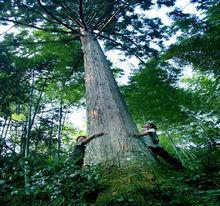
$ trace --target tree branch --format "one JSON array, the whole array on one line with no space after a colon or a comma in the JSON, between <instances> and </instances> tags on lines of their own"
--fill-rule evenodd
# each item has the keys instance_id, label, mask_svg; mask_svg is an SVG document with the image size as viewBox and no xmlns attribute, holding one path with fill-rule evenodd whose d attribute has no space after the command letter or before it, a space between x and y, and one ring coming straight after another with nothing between
<instances>
[{"instance_id":1,"label":"tree branch","mask_svg":"<svg viewBox=\"0 0 220 206\"><path fill-rule=\"evenodd\" d=\"M14 27L17 25L14 25L12 26L2 33L0 33L0 37L1 36L5 34L9 31Z\"/></svg>"},{"instance_id":2,"label":"tree branch","mask_svg":"<svg viewBox=\"0 0 220 206\"><path fill-rule=\"evenodd\" d=\"M83 6L82 1L84 0L79 0L79 14L82 22L85 29L86 31L87 29L87 28L86 24L84 20Z\"/></svg>"},{"instance_id":3,"label":"tree branch","mask_svg":"<svg viewBox=\"0 0 220 206\"><path fill-rule=\"evenodd\" d=\"M15 46L24 45L28 45L43 44L47 44L60 43L64 43L74 41L80 37L81 36L76 36L76 37L69 39L62 40L56 41L45 41L31 42L19 42L14 44L10 44L14 46L15 44Z\"/></svg>"},{"instance_id":4,"label":"tree branch","mask_svg":"<svg viewBox=\"0 0 220 206\"><path fill-rule=\"evenodd\" d=\"M86 22L89 17L89 14L92 8L94 7L95 3L96 0L93 0L92 3L91 2L89 9L85 12L88 14L86 18L85 19Z\"/></svg>"},{"instance_id":5,"label":"tree branch","mask_svg":"<svg viewBox=\"0 0 220 206\"><path fill-rule=\"evenodd\" d=\"M99 27L99 24L100 26L103 22L107 21L105 19L102 23L102 21L105 17L108 13L109 14L115 3L116 4L120 1L118 0L113 4L112 4L110 8L107 10L106 11L101 17L99 21L96 23L92 29L93 31L97 28Z\"/></svg>"},{"instance_id":6,"label":"tree branch","mask_svg":"<svg viewBox=\"0 0 220 206\"><path fill-rule=\"evenodd\" d=\"M8 149L13 152L14 155L16 155L18 154L14 151L16 150L14 150L8 146L6 142L5 141L3 147L7 148Z\"/></svg>"},{"instance_id":7,"label":"tree branch","mask_svg":"<svg viewBox=\"0 0 220 206\"><path fill-rule=\"evenodd\" d=\"M143 48L142 48L136 43L131 39L124 35L120 33L114 31L110 31L110 34L112 34L120 36L128 41L133 44L137 47L141 49L143 51L144 51Z\"/></svg>"},{"instance_id":8,"label":"tree branch","mask_svg":"<svg viewBox=\"0 0 220 206\"><path fill-rule=\"evenodd\" d=\"M118 13L120 13L121 10L127 8L125 6L129 0L128 0L126 1L125 1L123 5L122 4L121 8L118 9L107 21L99 31L99 32L96 37L97 38L105 28L112 20ZM129 6L128 4L127 7Z\"/></svg>"},{"instance_id":9,"label":"tree branch","mask_svg":"<svg viewBox=\"0 0 220 206\"><path fill-rule=\"evenodd\" d=\"M100 35L102 34L98 35L100 36L111 41L115 44L118 45L132 55L133 55L137 58L143 63L145 63L140 57L133 52L128 49L120 43L116 41L113 39L111 39L111 38L104 35Z\"/></svg>"},{"instance_id":10,"label":"tree branch","mask_svg":"<svg viewBox=\"0 0 220 206\"><path fill-rule=\"evenodd\" d=\"M10 19L5 19L0 17L0 20L8 22L10 22L14 23L18 25L29 27L31 28L40 30L48 32L63 33L67 34L71 34L74 32L63 31L65 30L50 29L44 29L40 27L34 25L28 24L14 20ZM76 34L76 31L75 32ZM78 32L77 33L78 35Z\"/></svg>"},{"instance_id":11,"label":"tree branch","mask_svg":"<svg viewBox=\"0 0 220 206\"><path fill-rule=\"evenodd\" d=\"M50 12L42 5L41 0L37 0L38 3L43 10L50 16L59 23L70 30L75 32L77 31L71 28L73 27L71 27L67 24L61 21L55 16Z\"/></svg>"},{"instance_id":12,"label":"tree branch","mask_svg":"<svg viewBox=\"0 0 220 206\"><path fill-rule=\"evenodd\" d=\"M93 15L89 20L88 18L88 25L92 24L93 21L97 16L101 10L104 5L105 5L106 1L107 0L103 0L101 5Z\"/></svg>"},{"instance_id":13,"label":"tree branch","mask_svg":"<svg viewBox=\"0 0 220 206\"><path fill-rule=\"evenodd\" d=\"M41 16L41 17L49 22L50 22L54 24L54 23L58 23L56 22L55 22L45 17L42 13L37 10L33 8L31 8L31 10ZM25 9L30 10L29 6L25 5L26 4L21 4L20 8L21 7L24 7Z\"/></svg>"},{"instance_id":14,"label":"tree branch","mask_svg":"<svg viewBox=\"0 0 220 206\"><path fill-rule=\"evenodd\" d=\"M82 23L77 19L78 18L72 15L71 14L69 10L67 5L66 5L64 1L63 4L63 5L56 1L55 2L55 3L62 7L66 12L71 19L80 27L82 27Z\"/></svg>"}]
</instances>

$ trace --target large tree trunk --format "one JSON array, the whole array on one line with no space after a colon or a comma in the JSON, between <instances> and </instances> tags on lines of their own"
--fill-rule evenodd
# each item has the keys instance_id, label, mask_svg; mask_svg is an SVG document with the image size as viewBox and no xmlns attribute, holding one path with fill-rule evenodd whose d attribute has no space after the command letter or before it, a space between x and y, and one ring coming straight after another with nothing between
<instances>
[{"instance_id":1,"label":"large tree trunk","mask_svg":"<svg viewBox=\"0 0 220 206\"><path fill-rule=\"evenodd\" d=\"M85 78L86 84L87 118L87 125L88 135L91 135L95 133L103 132L107 134L97 138L88 143L85 155L84 164L89 165L104 163L112 163L118 165L127 160L129 161L134 158L138 160L143 153L143 149L141 141L131 136L132 134L136 134L138 131L134 122L133 121L125 103L120 93L116 82L113 76L107 60L97 40L91 32L81 29L82 34L81 39L84 55ZM145 155L148 158L153 158L145 146Z\"/></svg>"}]
</instances>

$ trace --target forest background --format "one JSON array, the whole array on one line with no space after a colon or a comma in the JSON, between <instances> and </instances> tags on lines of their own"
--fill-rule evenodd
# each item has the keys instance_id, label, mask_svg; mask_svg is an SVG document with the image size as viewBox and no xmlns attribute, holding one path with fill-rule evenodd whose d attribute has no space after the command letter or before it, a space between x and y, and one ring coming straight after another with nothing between
<instances>
[{"instance_id":1,"label":"forest background","mask_svg":"<svg viewBox=\"0 0 220 206\"><path fill-rule=\"evenodd\" d=\"M2 205L142 205L205 205L218 206L220 201L219 176L220 172L219 149L220 142L219 135L220 124L219 117L220 105L219 86L220 58L220 2L216 0L192 0L188 3L198 11L192 14L186 12L184 7L179 9L173 0L165 1L157 1L122 1L122 14L116 10L108 24L103 20L100 25L95 25L95 19L102 14L96 12L88 16L87 21L94 25L96 36L102 43L106 51L114 49L121 50L126 57L120 56L120 58L128 58L135 57L141 63L131 71L127 84L120 85L120 90L139 129L146 122L154 122L159 128L160 141L164 148L183 162L187 170L181 173L174 171L172 167L161 160L153 171L150 180L147 171L123 171L117 167L113 169L107 165L105 170L99 167L89 167L82 171L76 169L69 158L75 144L75 137L86 133L67 121L69 114L75 109L86 106L83 54L80 43L75 36L61 25L56 27L48 22L38 22L38 12L30 14L27 8L31 8L36 3L42 1L0 1L1 14L0 19L2 25L11 25L8 31L4 32L0 44L0 163L0 201ZM153 8L165 8L172 24L167 25L158 17L150 17L145 15ZM124 75L123 68L118 68L109 60L112 71L116 79ZM108 180L115 178L120 173L120 180L114 181L110 184ZM190 76L184 76L186 68L190 68ZM176 38L174 43L169 46L166 42ZM103 5L108 6L106 1L95 1ZM16 32L10 32L10 28L16 28ZM139 182L134 189L133 182Z\"/></svg>"}]
</instances>

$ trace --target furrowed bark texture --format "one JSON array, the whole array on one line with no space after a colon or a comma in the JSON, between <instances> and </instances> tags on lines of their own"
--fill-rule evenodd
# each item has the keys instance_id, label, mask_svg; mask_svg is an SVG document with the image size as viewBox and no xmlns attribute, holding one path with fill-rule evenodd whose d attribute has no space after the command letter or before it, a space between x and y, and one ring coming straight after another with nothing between
<instances>
[{"instance_id":1,"label":"furrowed bark texture","mask_svg":"<svg viewBox=\"0 0 220 206\"><path fill-rule=\"evenodd\" d=\"M86 165L106 164L110 163L120 165L123 161L130 160L138 157L139 153L143 154L143 146L141 141L131 136L132 134L136 134L138 131L133 121L125 103L122 98L117 85L105 56L97 40L91 32L81 29L82 34L81 39L84 55L85 78L86 84L87 115L87 125L88 135L90 135L101 132L107 133L104 136L98 137L89 142L86 149L84 164ZM146 148L144 149L147 154L148 158L152 156Z\"/></svg>"}]
</instances>

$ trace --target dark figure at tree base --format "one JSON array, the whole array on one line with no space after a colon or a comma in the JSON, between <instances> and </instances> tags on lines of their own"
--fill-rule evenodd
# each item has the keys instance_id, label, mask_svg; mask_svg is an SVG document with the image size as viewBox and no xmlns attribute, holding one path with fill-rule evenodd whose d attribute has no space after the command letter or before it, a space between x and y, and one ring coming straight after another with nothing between
<instances>
[{"instance_id":1,"label":"dark figure at tree base","mask_svg":"<svg viewBox=\"0 0 220 206\"><path fill-rule=\"evenodd\" d=\"M141 137L142 141L148 146L153 154L157 156L157 155L159 156L168 162L172 165L178 170L183 170L184 168L184 167L181 162L177 159L173 157L160 145L159 140L159 139L156 132L157 128L155 124L150 123L145 125L144 126L144 131L143 133L134 135L134 137Z\"/></svg>"},{"instance_id":2,"label":"dark figure at tree base","mask_svg":"<svg viewBox=\"0 0 220 206\"><path fill-rule=\"evenodd\" d=\"M76 140L77 143L76 144L74 147L74 149L70 156L71 161L72 161L75 166L81 168L83 164L84 157L86 146L86 144L90 142L93 139L100 136L104 135L104 133L99 133L88 137L84 136L78 136Z\"/></svg>"}]
</instances>

